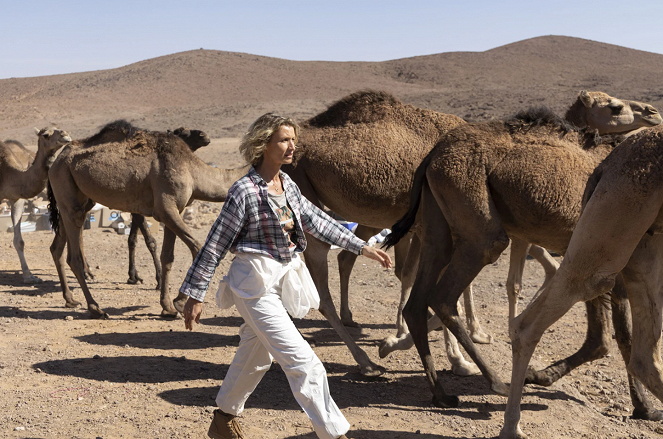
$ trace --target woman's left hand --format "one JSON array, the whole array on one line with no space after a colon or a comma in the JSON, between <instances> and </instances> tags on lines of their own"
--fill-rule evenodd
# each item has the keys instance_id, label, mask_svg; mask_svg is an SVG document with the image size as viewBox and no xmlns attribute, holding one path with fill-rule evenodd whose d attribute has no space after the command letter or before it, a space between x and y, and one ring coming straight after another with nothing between
<instances>
[{"instance_id":1,"label":"woman's left hand","mask_svg":"<svg viewBox=\"0 0 663 439\"><path fill-rule=\"evenodd\" d=\"M392 262L388 254L382 250L378 249L365 245L362 249L362 255L374 260L378 261L384 268L392 268Z\"/></svg>"},{"instance_id":2,"label":"woman's left hand","mask_svg":"<svg viewBox=\"0 0 663 439\"><path fill-rule=\"evenodd\" d=\"M202 311L202 302L196 300L190 297L185 304L183 312L185 324L185 329L192 330L193 328L193 322L200 323L200 318Z\"/></svg>"}]
</instances>

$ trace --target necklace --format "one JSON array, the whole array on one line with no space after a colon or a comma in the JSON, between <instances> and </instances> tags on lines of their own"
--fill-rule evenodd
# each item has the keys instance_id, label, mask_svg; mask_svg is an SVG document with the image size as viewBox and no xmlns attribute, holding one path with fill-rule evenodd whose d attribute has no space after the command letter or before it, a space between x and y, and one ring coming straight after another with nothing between
<instances>
[{"instance_id":1,"label":"necklace","mask_svg":"<svg viewBox=\"0 0 663 439\"><path fill-rule=\"evenodd\" d=\"M280 179L279 178L278 182L273 180L268 183L268 186L273 186L275 192L278 193L281 191L281 187L280 189L278 183L280 183Z\"/></svg>"}]
</instances>

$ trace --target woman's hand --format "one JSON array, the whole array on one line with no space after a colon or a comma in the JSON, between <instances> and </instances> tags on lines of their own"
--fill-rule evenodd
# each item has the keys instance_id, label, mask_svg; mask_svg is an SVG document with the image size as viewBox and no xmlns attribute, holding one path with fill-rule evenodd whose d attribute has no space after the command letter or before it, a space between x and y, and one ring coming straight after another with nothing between
<instances>
[{"instance_id":1,"label":"woman's hand","mask_svg":"<svg viewBox=\"0 0 663 439\"><path fill-rule=\"evenodd\" d=\"M183 312L184 317L185 329L192 330L193 328L193 321L199 324L202 311L202 302L201 302L190 297L185 304Z\"/></svg>"},{"instance_id":2,"label":"woman's hand","mask_svg":"<svg viewBox=\"0 0 663 439\"><path fill-rule=\"evenodd\" d=\"M388 254L382 250L371 247L369 245L365 245L362 249L362 255L374 260L378 261L384 268L392 268L392 262Z\"/></svg>"}]
</instances>

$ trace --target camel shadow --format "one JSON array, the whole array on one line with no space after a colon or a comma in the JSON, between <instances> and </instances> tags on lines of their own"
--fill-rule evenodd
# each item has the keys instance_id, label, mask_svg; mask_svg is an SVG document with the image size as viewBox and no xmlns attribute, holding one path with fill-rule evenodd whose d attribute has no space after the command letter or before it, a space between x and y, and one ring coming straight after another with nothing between
<instances>
[{"instance_id":1,"label":"camel shadow","mask_svg":"<svg viewBox=\"0 0 663 439\"><path fill-rule=\"evenodd\" d=\"M203 379L222 380L228 370L228 365L211 363L197 360L192 360L185 357L147 356L129 356L103 357L96 355L94 357L48 361L33 364L32 368L52 375L83 378L102 382L106 381L118 383L140 383L155 384L167 382L199 380Z\"/></svg>"},{"instance_id":2,"label":"camel shadow","mask_svg":"<svg viewBox=\"0 0 663 439\"><path fill-rule=\"evenodd\" d=\"M90 334L74 337L78 340L93 345L110 346L126 346L144 349L158 349L167 350L176 349L193 350L217 347L238 346L239 340L239 335L230 336L197 332L176 331L172 332L168 331L162 331L158 332L119 333L117 332L102 334Z\"/></svg>"},{"instance_id":3,"label":"camel shadow","mask_svg":"<svg viewBox=\"0 0 663 439\"><path fill-rule=\"evenodd\" d=\"M23 280L23 276L21 271L9 270L0 270L0 285L12 287L11 293L30 296L36 296L61 291L59 281L49 280L44 280L43 278L45 273L39 273L39 270L32 270L32 274L43 280L37 283L25 283Z\"/></svg>"},{"instance_id":4,"label":"camel shadow","mask_svg":"<svg viewBox=\"0 0 663 439\"><path fill-rule=\"evenodd\" d=\"M0 307L0 317L27 318L39 320L62 320L69 316L76 318L80 313L75 310L62 308L61 310L51 309L35 311L27 311L21 308L10 306Z\"/></svg>"}]
</instances>

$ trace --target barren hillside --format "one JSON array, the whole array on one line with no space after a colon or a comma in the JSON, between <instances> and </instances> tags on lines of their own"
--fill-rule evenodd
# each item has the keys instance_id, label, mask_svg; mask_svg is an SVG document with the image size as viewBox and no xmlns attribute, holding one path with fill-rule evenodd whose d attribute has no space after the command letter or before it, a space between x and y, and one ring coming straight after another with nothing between
<instances>
[{"instance_id":1,"label":"barren hillside","mask_svg":"<svg viewBox=\"0 0 663 439\"><path fill-rule=\"evenodd\" d=\"M528 105L547 105L560 112L573 100L580 89L601 90L622 97L641 100L663 107L663 86L653 79L663 75L663 55L570 37L547 36L525 40L483 52L453 52L381 62L312 62L292 61L246 54L209 50L196 50L159 57L115 69L43 77L0 79L0 138L16 138L30 144L34 142L32 128L54 123L71 132L74 137L85 137L105 123L118 118L125 118L140 126L153 129L164 129L184 125L203 129L213 137L237 136L256 117L266 111L279 111L303 119L320 111L327 105L349 93L366 88L385 90L409 103L475 120L506 116Z\"/></svg>"}]
</instances>

